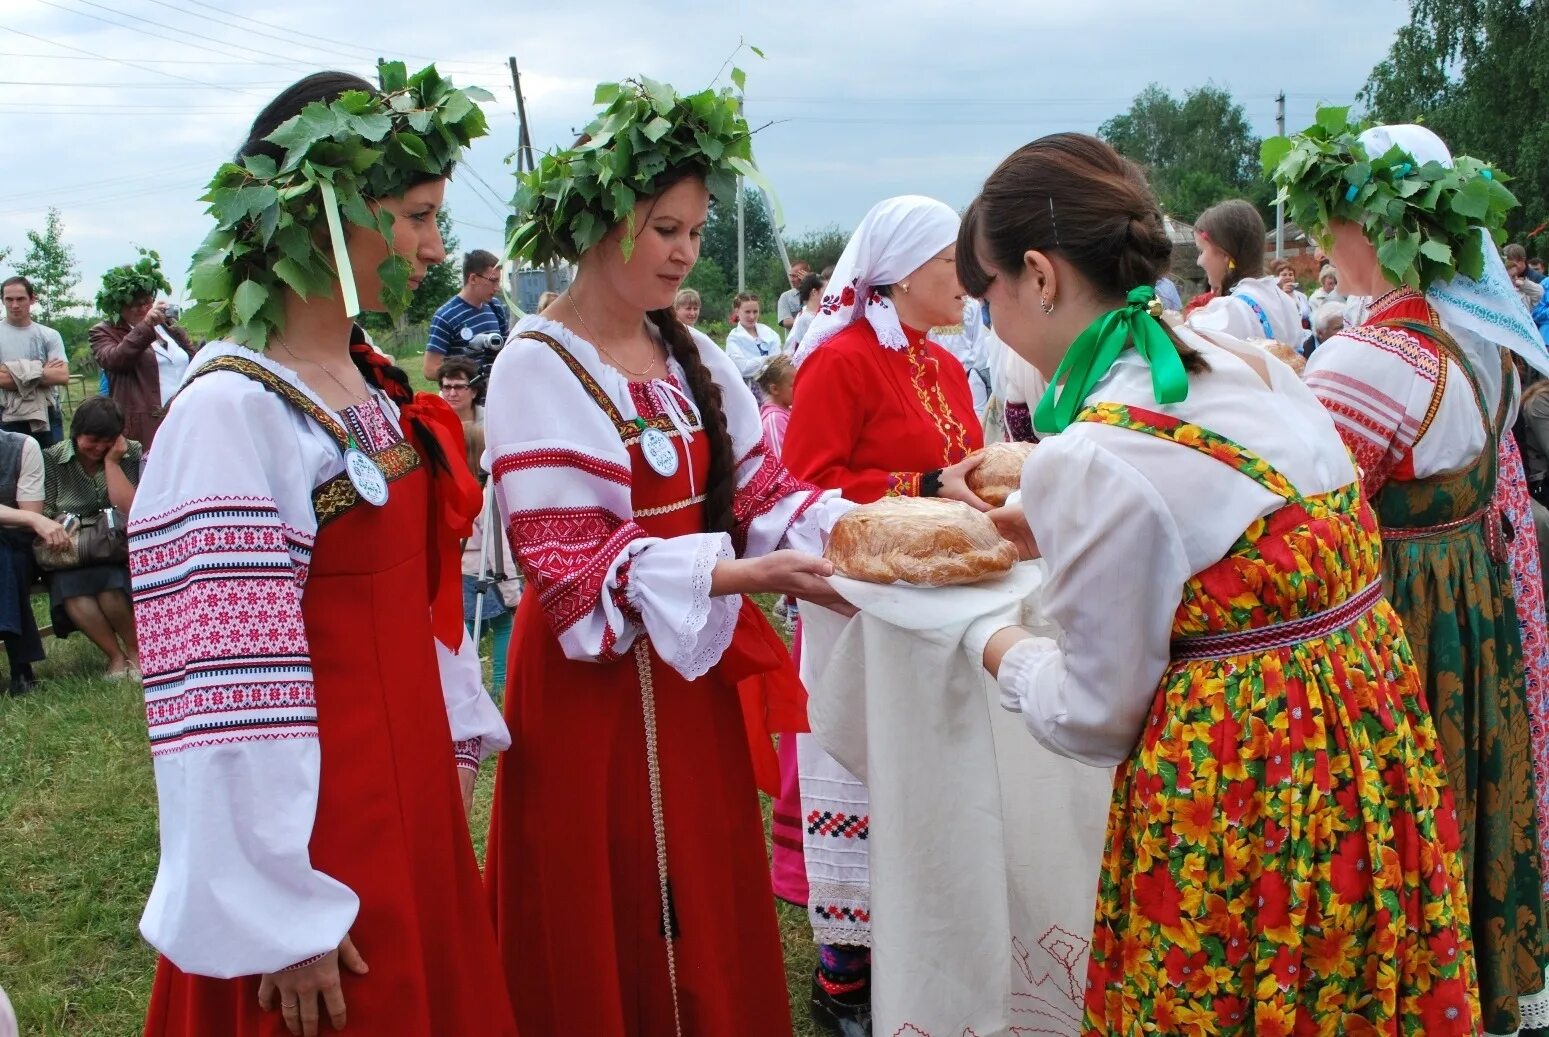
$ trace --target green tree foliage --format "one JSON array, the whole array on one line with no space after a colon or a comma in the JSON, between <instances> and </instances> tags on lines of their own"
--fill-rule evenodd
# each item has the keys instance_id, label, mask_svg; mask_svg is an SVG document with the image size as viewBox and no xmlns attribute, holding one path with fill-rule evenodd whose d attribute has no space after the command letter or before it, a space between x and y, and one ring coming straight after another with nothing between
<instances>
[{"instance_id":1,"label":"green tree foliage","mask_svg":"<svg viewBox=\"0 0 1549 1037\"><path fill-rule=\"evenodd\" d=\"M50 207L43 232L28 230L27 235L29 245L26 255L16 266L17 273L28 278L33 284L38 297L33 313L34 320L50 326L59 318L85 305L85 301L71 295L81 280L73 249L63 241L64 224L60 210Z\"/></svg>"},{"instance_id":2,"label":"green tree foliage","mask_svg":"<svg viewBox=\"0 0 1549 1037\"><path fill-rule=\"evenodd\" d=\"M1517 179L1512 190L1523 204L1507 220L1508 235L1520 239L1549 220L1549 51L1549 0L1410 0L1410 23L1399 29L1386 59L1374 68L1361 96L1374 119L1384 122L1423 122L1438 133L1456 154L1466 153L1494 163ZM1549 248L1549 233L1541 232L1532 243L1540 250Z\"/></svg>"},{"instance_id":3,"label":"green tree foliage","mask_svg":"<svg viewBox=\"0 0 1549 1037\"><path fill-rule=\"evenodd\" d=\"M1260 171L1259 154L1260 141L1253 134L1245 112L1227 90L1211 84L1186 92L1180 100L1153 82L1136 97L1129 111L1103 123L1098 134L1123 154L1144 167L1165 211L1190 222L1205 209L1227 198L1246 198L1267 211L1274 193Z\"/></svg>"}]
</instances>

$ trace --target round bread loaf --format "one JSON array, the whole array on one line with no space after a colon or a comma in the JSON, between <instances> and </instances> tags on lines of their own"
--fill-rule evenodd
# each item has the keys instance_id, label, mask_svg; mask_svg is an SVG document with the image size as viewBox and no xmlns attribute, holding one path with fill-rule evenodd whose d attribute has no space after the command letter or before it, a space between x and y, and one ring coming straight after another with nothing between
<instances>
[{"instance_id":1,"label":"round bread loaf","mask_svg":"<svg viewBox=\"0 0 1549 1037\"><path fill-rule=\"evenodd\" d=\"M872 583L902 582L920 586L944 586L979 582L1006 572L1018 561L1015 546L1002 538L989 518L962 502L933 498L895 497L856 507L841 517L832 528L826 554L840 575Z\"/></svg>"},{"instance_id":2,"label":"round bread loaf","mask_svg":"<svg viewBox=\"0 0 1549 1037\"><path fill-rule=\"evenodd\" d=\"M989 445L977 452L983 459L978 466L969 473L966 480L969 489L991 506L998 507L1004 505L1008 497L1020 487L1022 468L1034 449L1034 444L1021 442L1003 442Z\"/></svg>"}]
</instances>

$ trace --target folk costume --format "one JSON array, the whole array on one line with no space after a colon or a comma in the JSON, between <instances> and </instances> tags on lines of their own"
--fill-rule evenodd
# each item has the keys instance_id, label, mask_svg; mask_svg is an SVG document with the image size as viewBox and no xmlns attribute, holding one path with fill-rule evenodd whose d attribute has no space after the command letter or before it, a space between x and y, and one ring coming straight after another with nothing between
<instances>
[{"instance_id":1,"label":"folk costume","mask_svg":"<svg viewBox=\"0 0 1549 1037\"><path fill-rule=\"evenodd\" d=\"M953 355L920 330L904 327L883 288L903 292L898 282L956 240L959 218L946 204L919 196L902 196L879 203L863 219L842 254L820 304L819 315L800 344L794 406L784 445L785 464L799 477L863 504L890 495L920 496L931 492L935 473L982 446L982 434L964 368ZM800 773L800 805L777 801L777 817L799 817L809 889L808 912L816 940L826 946L871 947L867 835L870 811L866 786L805 734L797 739ZM829 952L828 978L839 992L851 993L864 987L864 955ZM784 823L776 826L775 867L792 851Z\"/></svg>"},{"instance_id":2,"label":"folk costume","mask_svg":"<svg viewBox=\"0 0 1549 1037\"><path fill-rule=\"evenodd\" d=\"M1341 440L1317 401L1284 364L1218 347L1185 328L1177 334L1203 356L1209 371L1190 376L1147 306L1154 290L1146 285L1077 339L1038 409L1041 442L1024 471L1023 507L1050 572L1044 611L1062 636L1025 638L1005 654L998 677L1005 706L1021 712L1032 734L1053 751L1116 771L1086 989L1086 1033L1179 1032L1472 1034L1477 1014L1457 826L1442 762L1410 650L1380 582L1378 529ZM1125 631L1126 651L1112 651L1117 630Z\"/></svg>"},{"instance_id":3,"label":"folk costume","mask_svg":"<svg viewBox=\"0 0 1549 1037\"><path fill-rule=\"evenodd\" d=\"M219 341L201 351L148 459L130 520L130 562L160 811L161 861L140 931L161 952L145 1032L150 1037L276 1037L287 1032L280 1011L259 1009L259 976L314 962L350 937L370 967L364 976L340 968L351 1028L386 1037L426 1037L454 1032L515 1036L456 776L509 743L505 726L481 685L478 659L461 620L457 548L479 506L479 491L463 464L461 426L445 402L394 381L358 331L351 350L370 387L370 399L335 413L290 371L251 348ZM401 66L383 65L384 96L359 91L328 111L398 120L404 99L465 143L472 123L451 122L425 89L433 68L405 84ZM202 253L210 271L241 262L258 278L266 251L252 229L218 230ZM278 174L274 161L253 163L248 172L277 189L307 185L306 174ZM215 327L230 332L231 303L213 290L199 300ZM277 333L281 310L271 324L242 330L256 343ZM315 270L354 285L347 261L337 275L319 253ZM251 233L241 258L227 247ZM335 191L350 186L349 174L337 169ZM196 274L196 286L221 286Z\"/></svg>"},{"instance_id":4,"label":"folk costume","mask_svg":"<svg viewBox=\"0 0 1549 1037\"><path fill-rule=\"evenodd\" d=\"M1516 371L1499 344L1498 322L1471 310L1480 284L1454 270L1383 269L1400 286L1372 301L1366 321L1325 341L1309 360L1304 378L1328 411L1361 469L1363 490L1381 526L1384 590L1404 624L1437 734L1459 820L1484 1028L1487 1033L1512 1033L1549 1024L1543 973L1549 957L1544 931L1543 881L1520 632L1498 500L1503 442L1515 416ZM1416 127L1382 127L1357 136L1350 130L1326 166L1311 165L1303 180L1334 199L1330 218L1362 220L1361 188L1342 179L1343 164L1372 160L1372 182L1415 196L1402 182L1412 176L1443 191L1452 160L1435 136ZM1449 250L1461 267L1466 247L1482 248L1481 263L1487 270L1495 247L1471 227ZM1405 224L1383 212L1367 228L1379 243L1390 227ZM1474 175L1464 159L1451 190Z\"/></svg>"},{"instance_id":5,"label":"folk costume","mask_svg":"<svg viewBox=\"0 0 1549 1037\"><path fill-rule=\"evenodd\" d=\"M1187 315L1187 324L1204 332L1221 332L1243 341L1265 339L1282 342L1299 349L1305 337L1302 315L1297 302L1282 290L1276 276L1240 279L1227 293L1213 298Z\"/></svg>"},{"instance_id":6,"label":"folk costume","mask_svg":"<svg viewBox=\"0 0 1549 1037\"><path fill-rule=\"evenodd\" d=\"M604 361L596 345L553 321L528 316L493 366L487 417L488 457L502 523L528 586L516 617L505 709L515 745L498 772L485 877L509 987L523 1032L547 1034L789 1037L791 1024L756 785L775 789L776 769L770 731L805 730L805 697L782 641L750 600L709 594L717 562L792 547L820 554L822 534L844 504L793 478L765 446L757 405L731 358L702 334L688 332L719 393L735 459L734 529L712 529L705 505L711 447L703 410L677 360L652 380L630 380ZM695 106L716 106L725 117L727 153L746 152L746 128L729 93L673 99L665 147L683 148L713 187L722 169L694 145ZM524 191L522 258L540 257L551 247L574 259L587 248L569 236L579 217ZM589 152L564 152L555 162L556 175L589 178L610 138L594 123ZM631 165L618 181L643 198L654 193L654 178ZM630 82L616 104L629 108L646 95ZM618 222L624 217L603 211L589 218Z\"/></svg>"}]
</instances>

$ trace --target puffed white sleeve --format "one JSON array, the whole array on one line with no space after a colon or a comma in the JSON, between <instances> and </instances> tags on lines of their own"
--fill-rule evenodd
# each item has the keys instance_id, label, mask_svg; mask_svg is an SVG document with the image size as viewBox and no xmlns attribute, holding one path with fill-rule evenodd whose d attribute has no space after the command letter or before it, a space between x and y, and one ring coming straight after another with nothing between
<instances>
[{"instance_id":1,"label":"puffed white sleeve","mask_svg":"<svg viewBox=\"0 0 1549 1037\"><path fill-rule=\"evenodd\" d=\"M568 659L604 662L622 658L643 632L664 660L690 680L702 675L717 663L732 639L741 602L736 596L711 597L711 574L718 561L734 557L730 537L723 533L692 534L664 539L650 536L633 520L631 460L614 425L549 345L519 337L502 350L491 374L486 421L490 475L495 480L497 503L513 555L537 591L538 599Z\"/></svg>"},{"instance_id":2,"label":"puffed white sleeve","mask_svg":"<svg viewBox=\"0 0 1549 1037\"><path fill-rule=\"evenodd\" d=\"M312 866L309 849L318 801L320 751L310 652L301 607L316 529L303 428L281 400L240 375L216 372L191 384L174 403L145 466L130 518L130 570L160 819L160 862L140 928L147 941L186 973L227 978L281 970L336 948L355 920L359 900L348 887Z\"/></svg>"},{"instance_id":3,"label":"puffed white sleeve","mask_svg":"<svg viewBox=\"0 0 1549 1037\"><path fill-rule=\"evenodd\" d=\"M1184 323L1203 332L1223 333L1244 341L1265 338L1264 329L1251 307L1241 299L1231 295L1217 297L1190 313Z\"/></svg>"},{"instance_id":4,"label":"puffed white sleeve","mask_svg":"<svg viewBox=\"0 0 1549 1037\"><path fill-rule=\"evenodd\" d=\"M757 557L785 547L821 555L834 520L855 505L842 499L836 491L824 491L793 476L775 453L768 449L756 399L738 376L736 365L706 337L695 333L701 356L722 391L722 400L737 462L737 483L733 498L733 514L736 525L733 542L738 557Z\"/></svg>"},{"instance_id":5,"label":"puffed white sleeve","mask_svg":"<svg viewBox=\"0 0 1549 1037\"><path fill-rule=\"evenodd\" d=\"M499 710L485 688L478 652L465 626L461 646L454 652L438 639L434 639L440 678L457 767L476 771L483 759L510 747L511 741L509 731Z\"/></svg>"},{"instance_id":6,"label":"puffed white sleeve","mask_svg":"<svg viewBox=\"0 0 1549 1037\"><path fill-rule=\"evenodd\" d=\"M1083 437L1066 434L1043 442L1024 470L1024 509L1050 573L1044 611L1060 630L1059 638L1036 637L1020 642L1004 656L998 675L1003 701L1017 703L1031 733L1053 752L1097 766L1113 766L1127 757L1136 743L1160 679L1169 663L1171 623L1190 569L1173 517L1155 488L1129 464Z\"/></svg>"}]
</instances>

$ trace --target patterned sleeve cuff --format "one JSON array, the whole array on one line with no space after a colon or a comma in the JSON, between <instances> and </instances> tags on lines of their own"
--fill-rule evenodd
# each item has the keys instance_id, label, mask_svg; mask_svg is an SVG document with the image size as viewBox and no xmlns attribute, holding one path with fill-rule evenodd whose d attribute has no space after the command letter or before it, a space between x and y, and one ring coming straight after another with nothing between
<instances>
[{"instance_id":1,"label":"patterned sleeve cuff","mask_svg":"<svg viewBox=\"0 0 1549 1037\"><path fill-rule=\"evenodd\" d=\"M280 971L287 972L301 969L317 963L327 957L328 952L324 952L304 960L288 966Z\"/></svg>"},{"instance_id":2,"label":"patterned sleeve cuff","mask_svg":"<svg viewBox=\"0 0 1549 1037\"><path fill-rule=\"evenodd\" d=\"M478 770L480 765L482 749L482 737L476 737L466 740L453 742L456 765L459 769Z\"/></svg>"},{"instance_id":3,"label":"patterned sleeve cuff","mask_svg":"<svg viewBox=\"0 0 1549 1037\"><path fill-rule=\"evenodd\" d=\"M887 478L886 496L898 496L917 497L921 495L921 482L923 473L913 472L889 472Z\"/></svg>"}]
</instances>

